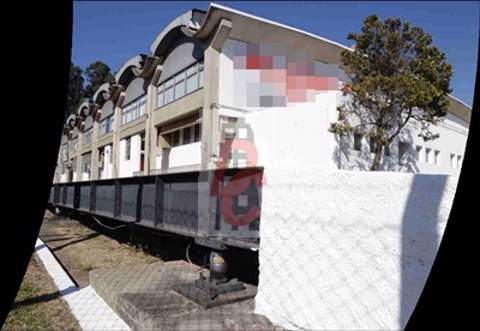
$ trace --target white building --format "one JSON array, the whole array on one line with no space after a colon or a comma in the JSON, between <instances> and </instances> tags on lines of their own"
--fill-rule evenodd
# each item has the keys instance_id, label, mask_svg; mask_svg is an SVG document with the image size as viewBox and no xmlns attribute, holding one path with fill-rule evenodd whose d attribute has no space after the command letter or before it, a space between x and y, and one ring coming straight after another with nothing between
<instances>
[{"instance_id":1,"label":"white building","mask_svg":"<svg viewBox=\"0 0 480 331\"><path fill-rule=\"evenodd\" d=\"M152 44L148 55L142 54L132 57L116 72L115 81L101 86L92 99L80 106L77 116L70 117L66 124L57 170L56 182L102 179L216 168L223 162L232 167L281 165L287 167L308 163L321 169L367 169L372 157L369 141L365 137L352 136L339 142L334 134L328 132L329 124L337 120L337 106L345 101L340 89L347 77L343 74L340 53L349 48L316 35L213 3L206 12L194 9L176 18L161 31ZM461 168L471 112L468 106L451 96L449 112L443 122L433 129L441 135L438 139L425 143L418 136L412 124L392 145L381 166L382 170L453 174ZM224 139L235 139L238 146L228 147Z\"/></svg>"}]
</instances>

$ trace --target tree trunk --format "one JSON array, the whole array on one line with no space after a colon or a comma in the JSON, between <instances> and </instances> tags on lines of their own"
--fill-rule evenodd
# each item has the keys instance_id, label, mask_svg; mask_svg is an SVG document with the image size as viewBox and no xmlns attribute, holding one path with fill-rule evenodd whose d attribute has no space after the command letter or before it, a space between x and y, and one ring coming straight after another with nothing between
<instances>
[{"instance_id":1,"label":"tree trunk","mask_svg":"<svg viewBox=\"0 0 480 331\"><path fill-rule=\"evenodd\" d=\"M370 167L370 171L378 171L382 157L383 147L384 146L377 143L375 147L375 153L373 161Z\"/></svg>"}]
</instances>

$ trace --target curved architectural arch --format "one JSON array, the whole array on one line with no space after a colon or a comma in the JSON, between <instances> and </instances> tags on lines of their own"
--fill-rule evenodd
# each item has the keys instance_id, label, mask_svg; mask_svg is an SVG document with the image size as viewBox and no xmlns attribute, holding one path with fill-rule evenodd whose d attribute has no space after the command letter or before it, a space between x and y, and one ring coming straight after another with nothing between
<instances>
[{"instance_id":1,"label":"curved architectural arch","mask_svg":"<svg viewBox=\"0 0 480 331\"><path fill-rule=\"evenodd\" d=\"M125 87L134 79L142 73L145 64L146 54L138 54L125 62L115 75L115 81L116 83Z\"/></svg>"},{"instance_id":2,"label":"curved architectural arch","mask_svg":"<svg viewBox=\"0 0 480 331\"><path fill-rule=\"evenodd\" d=\"M183 35L188 36L185 32L191 31L195 31L201 27L205 16L205 12L197 9L193 9L181 15L169 23L157 36L153 42L150 47L150 51L152 55L157 56L161 58L165 55L168 50L170 46L178 37Z\"/></svg>"},{"instance_id":3,"label":"curved architectural arch","mask_svg":"<svg viewBox=\"0 0 480 331\"><path fill-rule=\"evenodd\" d=\"M86 100L78 107L77 112L77 116L82 117L80 118L84 119L90 114L91 106L90 101L88 100Z\"/></svg>"},{"instance_id":4,"label":"curved architectural arch","mask_svg":"<svg viewBox=\"0 0 480 331\"><path fill-rule=\"evenodd\" d=\"M92 101L100 107L109 99L110 99L111 93L111 83L107 82L107 83L102 84L97 90L93 96Z\"/></svg>"},{"instance_id":5,"label":"curved architectural arch","mask_svg":"<svg viewBox=\"0 0 480 331\"><path fill-rule=\"evenodd\" d=\"M77 120L77 116L74 114L70 114L67 118L65 123L68 129L71 130L75 127Z\"/></svg>"}]
</instances>

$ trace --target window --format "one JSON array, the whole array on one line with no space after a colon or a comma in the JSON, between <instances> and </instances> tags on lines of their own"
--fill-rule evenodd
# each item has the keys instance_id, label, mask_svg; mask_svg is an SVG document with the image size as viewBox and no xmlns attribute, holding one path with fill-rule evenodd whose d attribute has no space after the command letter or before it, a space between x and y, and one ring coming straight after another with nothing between
<instances>
[{"instance_id":1,"label":"window","mask_svg":"<svg viewBox=\"0 0 480 331\"><path fill-rule=\"evenodd\" d=\"M198 88L198 77L196 65L186 70L187 79L186 84L186 92L187 94L190 93Z\"/></svg>"},{"instance_id":2,"label":"window","mask_svg":"<svg viewBox=\"0 0 480 331\"><path fill-rule=\"evenodd\" d=\"M194 142L196 142L200 141L200 124L196 124L194 127Z\"/></svg>"},{"instance_id":3,"label":"window","mask_svg":"<svg viewBox=\"0 0 480 331\"><path fill-rule=\"evenodd\" d=\"M457 160L456 155L452 153L451 155L450 153L450 164L452 168L456 168L457 166Z\"/></svg>"},{"instance_id":4,"label":"window","mask_svg":"<svg viewBox=\"0 0 480 331\"><path fill-rule=\"evenodd\" d=\"M401 142L400 140L399 145L399 163L401 163L402 159L406 156L410 147L410 144L405 142Z\"/></svg>"},{"instance_id":5,"label":"window","mask_svg":"<svg viewBox=\"0 0 480 331\"><path fill-rule=\"evenodd\" d=\"M105 149L102 147L103 148L99 149L98 158L98 162L103 164L104 158Z\"/></svg>"},{"instance_id":6,"label":"window","mask_svg":"<svg viewBox=\"0 0 480 331\"><path fill-rule=\"evenodd\" d=\"M175 83L174 98L177 99L184 96L185 94L185 72L181 72L180 74L176 75L174 79Z\"/></svg>"},{"instance_id":7,"label":"window","mask_svg":"<svg viewBox=\"0 0 480 331\"><path fill-rule=\"evenodd\" d=\"M104 119L100 122L99 135L104 135L114 130L114 115L112 114Z\"/></svg>"},{"instance_id":8,"label":"window","mask_svg":"<svg viewBox=\"0 0 480 331\"><path fill-rule=\"evenodd\" d=\"M174 100L173 81L171 78L170 80L169 80L165 82L164 99L164 104L167 104L173 101Z\"/></svg>"},{"instance_id":9,"label":"window","mask_svg":"<svg viewBox=\"0 0 480 331\"><path fill-rule=\"evenodd\" d=\"M113 162L113 147L114 146L110 145L110 149L108 150L109 154L109 163L112 164Z\"/></svg>"},{"instance_id":10,"label":"window","mask_svg":"<svg viewBox=\"0 0 480 331\"><path fill-rule=\"evenodd\" d=\"M436 165L440 165L441 162L440 157L440 152L439 150L435 150L434 155L434 161Z\"/></svg>"},{"instance_id":11,"label":"window","mask_svg":"<svg viewBox=\"0 0 480 331\"><path fill-rule=\"evenodd\" d=\"M157 97L157 108L163 106L164 104L164 85L162 84L158 87L157 92L158 90Z\"/></svg>"},{"instance_id":12,"label":"window","mask_svg":"<svg viewBox=\"0 0 480 331\"><path fill-rule=\"evenodd\" d=\"M457 167L461 167L462 161L462 156L458 155L457 158Z\"/></svg>"},{"instance_id":13,"label":"window","mask_svg":"<svg viewBox=\"0 0 480 331\"><path fill-rule=\"evenodd\" d=\"M86 131L85 131L84 135L84 139L83 143L86 145L87 145L92 143L93 129L91 128Z\"/></svg>"},{"instance_id":14,"label":"window","mask_svg":"<svg viewBox=\"0 0 480 331\"><path fill-rule=\"evenodd\" d=\"M203 87L204 77L204 65L202 61L200 64L199 62L199 69L198 67L199 73L199 87Z\"/></svg>"},{"instance_id":15,"label":"window","mask_svg":"<svg viewBox=\"0 0 480 331\"><path fill-rule=\"evenodd\" d=\"M168 144L172 147L194 143L200 141L200 132L201 128L199 123L194 125L191 125L186 127L177 129L164 134L158 133L157 140L157 147L160 143L160 136L162 136Z\"/></svg>"},{"instance_id":16,"label":"window","mask_svg":"<svg viewBox=\"0 0 480 331\"><path fill-rule=\"evenodd\" d=\"M180 131L178 130L179 131L174 131L172 134L172 140L171 144L172 146L176 146L180 145Z\"/></svg>"},{"instance_id":17,"label":"window","mask_svg":"<svg viewBox=\"0 0 480 331\"><path fill-rule=\"evenodd\" d=\"M374 153L375 152L376 144L374 140L374 138L373 140L370 136L369 140L370 148L370 153Z\"/></svg>"},{"instance_id":18,"label":"window","mask_svg":"<svg viewBox=\"0 0 480 331\"><path fill-rule=\"evenodd\" d=\"M360 151L362 142L361 144L362 135L358 133L354 133L353 138L354 138L354 142L353 149L357 151Z\"/></svg>"},{"instance_id":19,"label":"window","mask_svg":"<svg viewBox=\"0 0 480 331\"><path fill-rule=\"evenodd\" d=\"M63 147L62 152L63 150L63 159L65 162L68 158L68 148L67 144L64 144Z\"/></svg>"},{"instance_id":20,"label":"window","mask_svg":"<svg viewBox=\"0 0 480 331\"><path fill-rule=\"evenodd\" d=\"M125 160L130 160L131 148L131 137L129 137L126 139L125 146Z\"/></svg>"},{"instance_id":21,"label":"window","mask_svg":"<svg viewBox=\"0 0 480 331\"><path fill-rule=\"evenodd\" d=\"M424 159L423 150L422 146L418 146L417 144L416 149L416 160L420 162L424 162Z\"/></svg>"},{"instance_id":22,"label":"window","mask_svg":"<svg viewBox=\"0 0 480 331\"><path fill-rule=\"evenodd\" d=\"M432 163L433 163L432 153L432 149L430 148L426 148L426 162L431 164Z\"/></svg>"},{"instance_id":23,"label":"window","mask_svg":"<svg viewBox=\"0 0 480 331\"><path fill-rule=\"evenodd\" d=\"M385 145L384 148L385 156L390 156L391 154L390 149L390 145Z\"/></svg>"},{"instance_id":24,"label":"window","mask_svg":"<svg viewBox=\"0 0 480 331\"><path fill-rule=\"evenodd\" d=\"M75 153L77 151L78 145L78 138L74 138L76 139L73 139L71 145L72 143L72 153Z\"/></svg>"},{"instance_id":25,"label":"window","mask_svg":"<svg viewBox=\"0 0 480 331\"><path fill-rule=\"evenodd\" d=\"M122 110L122 125L126 124L135 120L145 115L146 111L146 96L144 95L131 102L125 106Z\"/></svg>"},{"instance_id":26,"label":"window","mask_svg":"<svg viewBox=\"0 0 480 331\"><path fill-rule=\"evenodd\" d=\"M141 116L145 115L146 111L146 98L142 98L139 103L139 117L143 117Z\"/></svg>"},{"instance_id":27,"label":"window","mask_svg":"<svg viewBox=\"0 0 480 331\"><path fill-rule=\"evenodd\" d=\"M183 144L187 144L191 143L192 136L191 131L192 133L192 127L188 127L183 129Z\"/></svg>"},{"instance_id":28,"label":"window","mask_svg":"<svg viewBox=\"0 0 480 331\"><path fill-rule=\"evenodd\" d=\"M157 100L156 102L157 108L174 101L194 91L203 86L203 63L198 63L198 62L183 70L173 77L160 84L157 89Z\"/></svg>"}]
</instances>

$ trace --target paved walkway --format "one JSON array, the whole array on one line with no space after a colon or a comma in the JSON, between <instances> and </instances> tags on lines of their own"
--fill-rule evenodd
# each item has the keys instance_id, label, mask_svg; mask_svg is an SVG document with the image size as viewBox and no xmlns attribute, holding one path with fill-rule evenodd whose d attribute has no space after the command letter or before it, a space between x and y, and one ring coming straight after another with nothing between
<instances>
[{"instance_id":1,"label":"paved walkway","mask_svg":"<svg viewBox=\"0 0 480 331\"><path fill-rule=\"evenodd\" d=\"M82 329L91 331L100 330L131 330L128 326L105 302L96 292L91 286L86 287L81 289L77 288L68 275L57 261L48 248L40 239L37 239L35 250L45 268L54 282L60 293L60 296L66 301L70 308L72 313L78 321Z\"/></svg>"}]
</instances>

